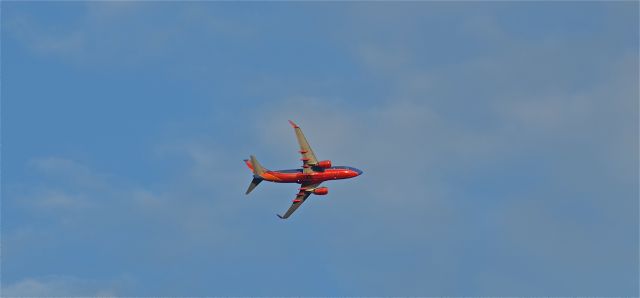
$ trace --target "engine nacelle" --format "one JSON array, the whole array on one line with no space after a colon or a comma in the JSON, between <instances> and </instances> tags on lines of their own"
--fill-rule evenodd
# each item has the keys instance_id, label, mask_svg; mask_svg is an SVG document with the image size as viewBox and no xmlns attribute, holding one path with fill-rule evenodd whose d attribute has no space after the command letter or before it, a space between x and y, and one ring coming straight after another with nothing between
<instances>
[{"instance_id":1,"label":"engine nacelle","mask_svg":"<svg viewBox=\"0 0 640 298\"><path fill-rule=\"evenodd\" d=\"M328 188L326 187L318 187L320 188L316 188L313 190L313 194L318 195L327 195L328 193Z\"/></svg>"},{"instance_id":2,"label":"engine nacelle","mask_svg":"<svg viewBox=\"0 0 640 298\"><path fill-rule=\"evenodd\" d=\"M332 164L330 160L322 160L324 161L319 161L316 165L317 167L324 168L329 168L333 165Z\"/></svg>"}]
</instances>

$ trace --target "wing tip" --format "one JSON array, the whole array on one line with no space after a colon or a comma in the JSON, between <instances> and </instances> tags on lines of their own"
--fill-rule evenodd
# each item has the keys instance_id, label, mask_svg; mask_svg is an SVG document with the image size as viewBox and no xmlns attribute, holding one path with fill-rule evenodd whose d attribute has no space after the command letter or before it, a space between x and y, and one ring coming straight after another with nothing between
<instances>
[{"instance_id":1,"label":"wing tip","mask_svg":"<svg viewBox=\"0 0 640 298\"><path fill-rule=\"evenodd\" d=\"M287 219L279 214L275 214L281 219Z\"/></svg>"},{"instance_id":2,"label":"wing tip","mask_svg":"<svg viewBox=\"0 0 640 298\"><path fill-rule=\"evenodd\" d=\"M290 120L288 120L288 121L293 128L299 128L299 126L292 121Z\"/></svg>"}]
</instances>

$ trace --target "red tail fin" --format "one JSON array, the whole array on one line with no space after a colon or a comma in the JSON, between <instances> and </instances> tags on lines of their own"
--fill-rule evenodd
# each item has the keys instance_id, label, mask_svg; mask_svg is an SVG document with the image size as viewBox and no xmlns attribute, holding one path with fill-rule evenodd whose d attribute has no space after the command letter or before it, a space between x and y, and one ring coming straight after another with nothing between
<instances>
[{"instance_id":1,"label":"red tail fin","mask_svg":"<svg viewBox=\"0 0 640 298\"><path fill-rule=\"evenodd\" d=\"M253 166L249 160L247 159L244 160L244 161L249 169L253 172L254 170Z\"/></svg>"}]
</instances>

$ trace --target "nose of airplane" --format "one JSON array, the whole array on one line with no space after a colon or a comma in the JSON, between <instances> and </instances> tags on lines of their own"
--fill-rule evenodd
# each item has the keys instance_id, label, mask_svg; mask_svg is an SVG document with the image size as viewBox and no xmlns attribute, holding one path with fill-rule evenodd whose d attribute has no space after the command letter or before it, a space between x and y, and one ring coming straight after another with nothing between
<instances>
[{"instance_id":1,"label":"nose of airplane","mask_svg":"<svg viewBox=\"0 0 640 298\"><path fill-rule=\"evenodd\" d=\"M354 168L354 170L357 174L357 176L361 175L363 172L361 170Z\"/></svg>"}]
</instances>

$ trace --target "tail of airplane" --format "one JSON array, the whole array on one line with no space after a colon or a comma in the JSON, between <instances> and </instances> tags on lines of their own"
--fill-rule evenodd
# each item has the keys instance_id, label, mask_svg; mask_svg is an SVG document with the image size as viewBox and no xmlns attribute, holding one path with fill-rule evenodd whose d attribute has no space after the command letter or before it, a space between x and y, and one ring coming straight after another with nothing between
<instances>
[{"instance_id":1,"label":"tail of airplane","mask_svg":"<svg viewBox=\"0 0 640 298\"><path fill-rule=\"evenodd\" d=\"M247 166L251 169L254 174L254 177L249 186L245 194L249 194L259 183L263 181L262 174L266 172L266 171L253 155L251 155L249 160L244 160Z\"/></svg>"}]
</instances>

